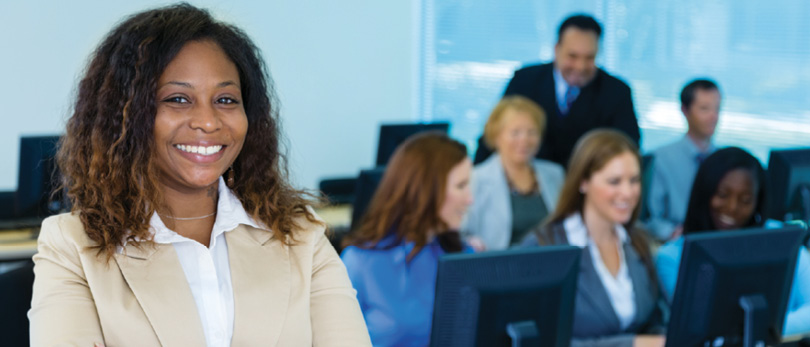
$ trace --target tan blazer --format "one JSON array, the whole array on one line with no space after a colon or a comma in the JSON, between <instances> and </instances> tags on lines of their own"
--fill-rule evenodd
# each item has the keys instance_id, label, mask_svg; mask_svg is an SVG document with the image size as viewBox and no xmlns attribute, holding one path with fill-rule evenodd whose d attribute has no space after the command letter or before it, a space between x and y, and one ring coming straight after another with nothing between
<instances>
[{"instance_id":1,"label":"tan blazer","mask_svg":"<svg viewBox=\"0 0 810 347\"><path fill-rule=\"evenodd\" d=\"M34 256L35 274L32 307L29 313L31 342L32 346L70 345L91 347L98 341L108 346L205 346L205 338L192 294L173 246L164 244L147 245L140 250L130 243L107 264L88 247L95 244L87 236L77 214L63 214L48 218L43 223L38 242L38 253ZM325 236L323 227L303 221L303 228L295 233L297 244L286 247L269 232L242 225L226 233L234 297L234 326L232 346L371 346L370 339L353 289L344 266Z\"/></svg>"}]
</instances>

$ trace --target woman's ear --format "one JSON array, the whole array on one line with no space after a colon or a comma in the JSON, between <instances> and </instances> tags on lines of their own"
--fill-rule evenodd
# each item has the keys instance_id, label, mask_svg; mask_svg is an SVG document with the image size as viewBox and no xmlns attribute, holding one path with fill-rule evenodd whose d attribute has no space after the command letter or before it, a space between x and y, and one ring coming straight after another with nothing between
<instances>
[{"instance_id":1,"label":"woman's ear","mask_svg":"<svg viewBox=\"0 0 810 347\"><path fill-rule=\"evenodd\" d=\"M579 190L580 193L584 195L586 194L588 189L589 183L587 180L583 180L580 185Z\"/></svg>"}]
</instances>

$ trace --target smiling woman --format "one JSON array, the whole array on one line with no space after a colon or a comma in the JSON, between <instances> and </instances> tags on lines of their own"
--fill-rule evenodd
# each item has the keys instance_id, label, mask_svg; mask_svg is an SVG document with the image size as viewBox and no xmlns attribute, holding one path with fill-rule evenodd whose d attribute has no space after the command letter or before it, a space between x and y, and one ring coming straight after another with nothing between
<instances>
[{"instance_id":1,"label":"smiling woman","mask_svg":"<svg viewBox=\"0 0 810 347\"><path fill-rule=\"evenodd\" d=\"M732 231L744 228L761 226L765 223L762 213L766 202L765 172L757 159L745 150L735 147L728 147L717 151L705 159L698 170L692 187L683 230L684 235L723 231ZM798 257L788 304L783 333L785 335L802 334L810 332L810 254L805 247L801 247ZM684 239L681 237L669 242L660 248L656 257L656 264L660 281L664 292L669 299L673 298L680 265Z\"/></svg>"},{"instance_id":2,"label":"smiling woman","mask_svg":"<svg viewBox=\"0 0 810 347\"><path fill-rule=\"evenodd\" d=\"M135 14L113 29L97 48L78 88L78 98L59 153L59 166L64 175L63 185L73 205L73 211L43 221L35 263L35 282L30 320L32 345L202 345L363 346L371 344L347 271L324 235L324 225L310 209L305 193L293 189L287 181L284 157L280 148L276 101L258 50L240 29L214 20L206 11L183 4Z\"/></svg>"},{"instance_id":3,"label":"smiling woman","mask_svg":"<svg viewBox=\"0 0 810 347\"><path fill-rule=\"evenodd\" d=\"M216 200L204 197L216 197L218 178L230 167L242 150L248 126L247 118L242 101L238 70L217 44L210 40L188 42L167 66L159 80L156 96L157 104L154 129L156 161L161 177L160 181L167 209L157 212L171 228L207 246L211 233L207 231L213 225ZM211 223L210 227L184 228L191 223L200 224L205 217L196 222L178 223L193 218L188 216L207 216Z\"/></svg>"},{"instance_id":4,"label":"smiling woman","mask_svg":"<svg viewBox=\"0 0 810 347\"><path fill-rule=\"evenodd\" d=\"M659 293L650 251L645 233L634 226L639 210L640 184L640 158L637 147L630 138L618 131L601 129L591 131L577 142L556 209L546 224L534 230L523 244L529 246L566 244L582 247L581 267L578 279L571 346L664 346L664 323L660 304L664 303Z\"/></svg>"}]
</instances>

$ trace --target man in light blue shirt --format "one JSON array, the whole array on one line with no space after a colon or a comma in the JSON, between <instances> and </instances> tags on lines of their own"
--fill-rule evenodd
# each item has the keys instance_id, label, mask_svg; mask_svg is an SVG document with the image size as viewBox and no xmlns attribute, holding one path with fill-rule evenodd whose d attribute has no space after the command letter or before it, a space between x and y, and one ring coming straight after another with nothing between
<instances>
[{"instance_id":1,"label":"man in light blue shirt","mask_svg":"<svg viewBox=\"0 0 810 347\"><path fill-rule=\"evenodd\" d=\"M653 172L647 204L650 215L647 224L653 237L661 241L666 241L680 236L694 177L701 162L715 150L712 140L718 120L721 97L718 86L713 81L706 79L696 79L686 85L680 95L682 111L687 121L688 131L682 139L654 151Z\"/></svg>"}]
</instances>

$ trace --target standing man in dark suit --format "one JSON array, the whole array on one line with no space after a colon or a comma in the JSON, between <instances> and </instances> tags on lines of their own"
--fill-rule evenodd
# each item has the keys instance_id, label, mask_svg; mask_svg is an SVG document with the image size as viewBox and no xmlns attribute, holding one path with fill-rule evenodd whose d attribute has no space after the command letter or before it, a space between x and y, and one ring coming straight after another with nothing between
<instances>
[{"instance_id":1,"label":"standing man in dark suit","mask_svg":"<svg viewBox=\"0 0 810 347\"><path fill-rule=\"evenodd\" d=\"M596 66L595 62L601 35L601 27L595 19L586 15L575 15L564 20L559 29L554 61L546 64L527 66L515 72L514 76L507 86L504 96L516 94L526 96L540 105L547 114L547 128L537 158L553 161L566 166L576 141L585 133L595 128L608 127L622 131L639 145L640 135L629 86ZM479 145L474 162L481 162L492 153L479 139Z\"/></svg>"}]
</instances>

